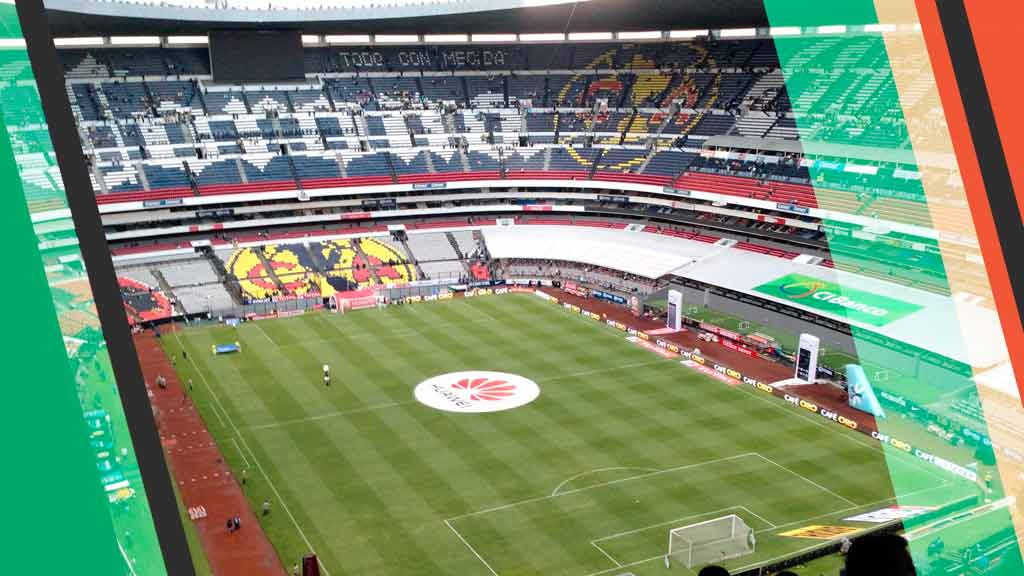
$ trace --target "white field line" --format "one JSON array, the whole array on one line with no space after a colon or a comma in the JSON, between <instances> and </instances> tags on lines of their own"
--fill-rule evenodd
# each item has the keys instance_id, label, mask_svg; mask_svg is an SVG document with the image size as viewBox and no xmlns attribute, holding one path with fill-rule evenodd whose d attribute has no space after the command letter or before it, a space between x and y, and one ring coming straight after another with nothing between
<instances>
[{"instance_id":1,"label":"white field line","mask_svg":"<svg viewBox=\"0 0 1024 576\"><path fill-rule=\"evenodd\" d=\"M648 361L638 362L611 367L587 370L544 378L535 380L539 383L544 382L549 382L578 377L606 373L625 369L642 367L659 364L666 364L670 361L663 359Z\"/></svg>"},{"instance_id":2,"label":"white field line","mask_svg":"<svg viewBox=\"0 0 1024 576\"><path fill-rule=\"evenodd\" d=\"M607 467L594 469L577 474L570 477L558 484L551 494L552 497L557 496L562 487L574 480L585 476L594 473L619 470L638 470L646 472L660 472L660 469L653 468L639 467L618 466L616 467Z\"/></svg>"},{"instance_id":3,"label":"white field line","mask_svg":"<svg viewBox=\"0 0 1024 576\"><path fill-rule=\"evenodd\" d=\"M739 506L738 508L744 509L744 511L765 523L772 529L777 528L777 526L763 517L754 512L745 506Z\"/></svg>"},{"instance_id":4,"label":"white field line","mask_svg":"<svg viewBox=\"0 0 1024 576\"><path fill-rule=\"evenodd\" d=\"M120 540L118 538L117 543L120 552L130 572L131 576L138 576L133 562L129 557Z\"/></svg>"},{"instance_id":5,"label":"white field line","mask_svg":"<svg viewBox=\"0 0 1024 576\"><path fill-rule=\"evenodd\" d=\"M656 560L664 560L666 554L660 555L633 562L612 567L591 573L586 576L596 576L617 570L628 568Z\"/></svg>"},{"instance_id":6,"label":"white field line","mask_svg":"<svg viewBox=\"0 0 1024 576\"><path fill-rule=\"evenodd\" d=\"M255 327L272 345L276 347L280 347L280 345L271 338L262 327L259 322L260 321L256 321L252 323L256 326Z\"/></svg>"},{"instance_id":7,"label":"white field line","mask_svg":"<svg viewBox=\"0 0 1024 576\"><path fill-rule=\"evenodd\" d=\"M473 547L455 528L447 519L445 523L448 527L457 537L472 553L488 570L493 576L498 576L498 574L490 565Z\"/></svg>"},{"instance_id":8,"label":"white field line","mask_svg":"<svg viewBox=\"0 0 1024 576\"><path fill-rule=\"evenodd\" d=\"M362 340L413 336L434 330L439 329L457 326L484 323L493 321L490 319L485 319L481 318L460 322L439 322L426 327L415 329L408 328L404 329L388 330L382 334L374 333L359 333L348 336L348 339L355 340ZM340 341L343 338L311 338L294 341L284 344L274 344L279 348L286 348L308 344Z\"/></svg>"},{"instance_id":9,"label":"white field line","mask_svg":"<svg viewBox=\"0 0 1024 576\"><path fill-rule=\"evenodd\" d=\"M645 526L616 533L592 540L591 542L595 543L613 539L654 528L662 526L677 524L693 519L720 513L732 510L745 509L743 506L732 506L700 513L692 514L684 517Z\"/></svg>"},{"instance_id":10,"label":"white field line","mask_svg":"<svg viewBox=\"0 0 1024 576\"><path fill-rule=\"evenodd\" d=\"M591 545L603 554L607 558L613 562L617 567L621 567L621 563L611 555L598 544L596 540L595 541L591 541Z\"/></svg>"},{"instance_id":11,"label":"white field line","mask_svg":"<svg viewBox=\"0 0 1024 576\"><path fill-rule=\"evenodd\" d=\"M379 404L363 406L346 410L335 411L308 417L287 420L257 425L248 426L247 429L252 431L270 429L296 424L306 423L341 416L368 412L407 405L415 403L415 401L407 401L403 402L391 402Z\"/></svg>"},{"instance_id":12,"label":"white field line","mask_svg":"<svg viewBox=\"0 0 1024 576\"><path fill-rule=\"evenodd\" d=\"M757 456L757 453L749 452L741 454L705 461L637 475L562 492L556 495L548 495L526 499L498 506L450 517L445 521L454 521L459 519L498 511L530 503L556 498L587 491L602 487L678 471L748 457Z\"/></svg>"},{"instance_id":13,"label":"white field line","mask_svg":"<svg viewBox=\"0 0 1024 576\"><path fill-rule=\"evenodd\" d=\"M792 470L757 452L757 456L791 474L800 478L806 482L835 497L853 506L857 506L858 504L807 477Z\"/></svg>"},{"instance_id":14,"label":"white field line","mask_svg":"<svg viewBox=\"0 0 1024 576\"><path fill-rule=\"evenodd\" d=\"M229 438L234 444L237 450L241 456L245 465L247 469L252 467L243 450L234 437Z\"/></svg>"},{"instance_id":15,"label":"white field line","mask_svg":"<svg viewBox=\"0 0 1024 576\"><path fill-rule=\"evenodd\" d=\"M260 463L226 410L222 406L218 396L203 373L195 362L194 357L190 355L189 360L196 372L200 377L215 403L222 411L235 435L249 453L256 467L267 482L281 506L295 527L303 541L312 553L317 555L319 564L325 576L330 576L329 572L318 554L287 505L285 501L265 470ZM179 346L183 346L175 329L174 334Z\"/></svg>"},{"instance_id":16,"label":"white field line","mask_svg":"<svg viewBox=\"0 0 1024 576\"><path fill-rule=\"evenodd\" d=\"M740 389L749 396L788 414L800 418L829 431L834 435L888 456L880 443L871 443L859 439L855 436L842 432L840 427L826 423L821 419L815 419L769 398L762 396L763 393L752 390L745 386L738 386L733 389ZM934 478L945 481L945 479L934 472L916 459L899 457L904 462L915 467ZM857 437L863 433L857 432Z\"/></svg>"},{"instance_id":17,"label":"white field line","mask_svg":"<svg viewBox=\"0 0 1024 576\"><path fill-rule=\"evenodd\" d=\"M774 529L784 528L796 525L846 512L878 506L897 500L895 496L855 506L851 506L826 513L778 525ZM899 497L903 498L936 490L947 487L949 483L932 487L904 494ZM754 532L760 533L772 530L773 529L762 529Z\"/></svg>"},{"instance_id":18,"label":"white field line","mask_svg":"<svg viewBox=\"0 0 1024 576\"><path fill-rule=\"evenodd\" d=\"M772 528L767 528L754 531L759 534L795 525L807 524L807 522L863 508L867 508L888 503L897 498L892 497L856 506L853 506L779 525ZM797 551L790 552L767 560L761 560L755 563L735 569L734 572L739 572L812 549L819 546L827 544L827 542L821 542ZM664 555L656 556L591 573L585 576L598 576L618 569L627 568L658 560L664 560ZM949 485L948 480L945 484L901 495L901 497L905 497L935 490Z\"/></svg>"}]
</instances>

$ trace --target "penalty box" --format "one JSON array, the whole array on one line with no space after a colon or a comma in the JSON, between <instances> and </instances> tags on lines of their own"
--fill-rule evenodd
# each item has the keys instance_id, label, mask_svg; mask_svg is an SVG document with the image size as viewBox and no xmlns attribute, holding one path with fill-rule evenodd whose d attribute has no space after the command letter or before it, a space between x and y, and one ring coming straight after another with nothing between
<instances>
[{"instance_id":1,"label":"penalty box","mask_svg":"<svg viewBox=\"0 0 1024 576\"><path fill-rule=\"evenodd\" d=\"M775 527L846 507L850 502L819 484L763 456L753 452L655 471L640 471L625 477L621 469L611 481L600 468L591 475L577 475L573 481L550 495L518 501L449 518L445 521L467 548L492 574L601 574L647 562L660 561L668 551L668 537L670 529L734 513L767 539ZM793 541L794 550L801 542Z\"/></svg>"}]
</instances>

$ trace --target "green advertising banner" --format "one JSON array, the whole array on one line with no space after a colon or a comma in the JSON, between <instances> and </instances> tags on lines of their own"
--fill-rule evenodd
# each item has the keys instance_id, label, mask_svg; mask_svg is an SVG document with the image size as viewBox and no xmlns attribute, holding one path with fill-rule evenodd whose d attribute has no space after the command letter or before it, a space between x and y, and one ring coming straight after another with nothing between
<instances>
[{"instance_id":1,"label":"green advertising banner","mask_svg":"<svg viewBox=\"0 0 1024 576\"><path fill-rule=\"evenodd\" d=\"M805 275L793 273L757 286L754 290L773 297L782 299L856 322L878 326L883 326L920 310L922 306L869 292L852 288Z\"/></svg>"}]
</instances>

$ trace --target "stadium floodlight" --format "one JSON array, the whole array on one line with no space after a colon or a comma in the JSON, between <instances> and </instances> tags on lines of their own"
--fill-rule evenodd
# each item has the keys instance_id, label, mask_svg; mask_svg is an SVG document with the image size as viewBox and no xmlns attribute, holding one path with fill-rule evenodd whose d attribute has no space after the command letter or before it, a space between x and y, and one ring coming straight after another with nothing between
<instances>
[{"instance_id":1,"label":"stadium floodlight","mask_svg":"<svg viewBox=\"0 0 1024 576\"><path fill-rule=\"evenodd\" d=\"M688 39L707 35L709 31L706 28L701 30L674 30L670 31L670 38L676 39L677 38L684 39Z\"/></svg>"},{"instance_id":2,"label":"stadium floodlight","mask_svg":"<svg viewBox=\"0 0 1024 576\"><path fill-rule=\"evenodd\" d=\"M472 34L471 41L475 43L492 42L515 42L517 38L516 34L509 34L491 33L489 34Z\"/></svg>"},{"instance_id":3,"label":"stadium floodlight","mask_svg":"<svg viewBox=\"0 0 1024 576\"><path fill-rule=\"evenodd\" d=\"M370 40L370 35L325 35L324 40L329 44L356 44L358 45L369 44Z\"/></svg>"},{"instance_id":4,"label":"stadium floodlight","mask_svg":"<svg viewBox=\"0 0 1024 576\"><path fill-rule=\"evenodd\" d=\"M66 38L54 38L54 45L58 47L75 47L102 46L105 40L101 37L70 37Z\"/></svg>"},{"instance_id":5,"label":"stadium floodlight","mask_svg":"<svg viewBox=\"0 0 1024 576\"><path fill-rule=\"evenodd\" d=\"M320 43L320 36L316 35L310 35L304 34L301 36L301 40L304 45L311 45Z\"/></svg>"},{"instance_id":6,"label":"stadium floodlight","mask_svg":"<svg viewBox=\"0 0 1024 576\"><path fill-rule=\"evenodd\" d=\"M374 36L374 41L379 44L406 44L419 42L419 36L414 34L379 34Z\"/></svg>"},{"instance_id":7,"label":"stadium floodlight","mask_svg":"<svg viewBox=\"0 0 1024 576\"><path fill-rule=\"evenodd\" d=\"M0 38L0 49L25 49L26 45L24 38Z\"/></svg>"},{"instance_id":8,"label":"stadium floodlight","mask_svg":"<svg viewBox=\"0 0 1024 576\"><path fill-rule=\"evenodd\" d=\"M424 36L424 41L427 43L464 43L468 41L468 34L429 34Z\"/></svg>"},{"instance_id":9,"label":"stadium floodlight","mask_svg":"<svg viewBox=\"0 0 1024 576\"><path fill-rule=\"evenodd\" d=\"M753 530L739 517L735 514L672 529L669 535L669 548L666 561L681 564L689 568L699 565L724 562L726 560L750 554L755 551L756 541Z\"/></svg>"},{"instance_id":10,"label":"stadium floodlight","mask_svg":"<svg viewBox=\"0 0 1024 576\"><path fill-rule=\"evenodd\" d=\"M658 31L624 31L616 33L619 40L635 40L658 39L662 38L662 32Z\"/></svg>"},{"instance_id":11,"label":"stadium floodlight","mask_svg":"<svg viewBox=\"0 0 1024 576\"><path fill-rule=\"evenodd\" d=\"M565 40L565 35L561 33L528 33L528 34L519 34L519 40L523 42L560 42Z\"/></svg>"},{"instance_id":12,"label":"stadium floodlight","mask_svg":"<svg viewBox=\"0 0 1024 576\"><path fill-rule=\"evenodd\" d=\"M827 25L825 26L817 26L817 34L843 34L847 32L847 25Z\"/></svg>"},{"instance_id":13,"label":"stadium floodlight","mask_svg":"<svg viewBox=\"0 0 1024 576\"><path fill-rule=\"evenodd\" d=\"M720 31L719 35L723 38L750 37L756 35L756 28L739 28L737 29L724 29Z\"/></svg>"},{"instance_id":14,"label":"stadium floodlight","mask_svg":"<svg viewBox=\"0 0 1024 576\"><path fill-rule=\"evenodd\" d=\"M166 42L170 45L208 45L208 36L193 35L195 36L169 36Z\"/></svg>"},{"instance_id":15,"label":"stadium floodlight","mask_svg":"<svg viewBox=\"0 0 1024 576\"><path fill-rule=\"evenodd\" d=\"M774 37L777 36L790 36L801 35L802 31L801 27L797 26L783 26L781 27L771 27L769 31L770 35Z\"/></svg>"},{"instance_id":16,"label":"stadium floodlight","mask_svg":"<svg viewBox=\"0 0 1024 576\"><path fill-rule=\"evenodd\" d=\"M894 32L898 29L896 24L869 24L864 26L864 32L868 32L875 33L875 32L882 33Z\"/></svg>"},{"instance_id":17,"label":"stadium floodlight","mask_svg":"<svg viewBox=\"0 0 1024 576\"><path fill-rule=\"evenodd\" d=\"M135 46L142 45L160 45L160 37L156 36L113 36L109 38L112 45L124 46L129 45Z\"/></svg>"},{"instance_id":18,"label":"stadium floodlight","mask_svg":"<svg viewBox=\"0 0 1024 576\"><path fill-rule=\"evenodd\" d=\"M572 41L603 40L610 40L614 37L611 32L579 32L575 33L569 33L568 38Z\"/></svg>"}]
</instances>

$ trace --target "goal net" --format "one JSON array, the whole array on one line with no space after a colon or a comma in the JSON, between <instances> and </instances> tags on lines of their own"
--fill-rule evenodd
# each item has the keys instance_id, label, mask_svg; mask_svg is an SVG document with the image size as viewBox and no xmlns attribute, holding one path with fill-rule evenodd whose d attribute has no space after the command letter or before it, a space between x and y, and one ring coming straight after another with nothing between
<instances>
[{"instance_id":1,"label":"goal net","mask_svg":"<svg viewBox=\"0 0 1024 576\"><path fill-rule=\"evenodd\" d=\"M753 530L737 515L730 515L686 526L670 529L667 560L690 568L701 565L716 563L753 553L755 549L755 539Z\"/></svg>"}]
</instances>

